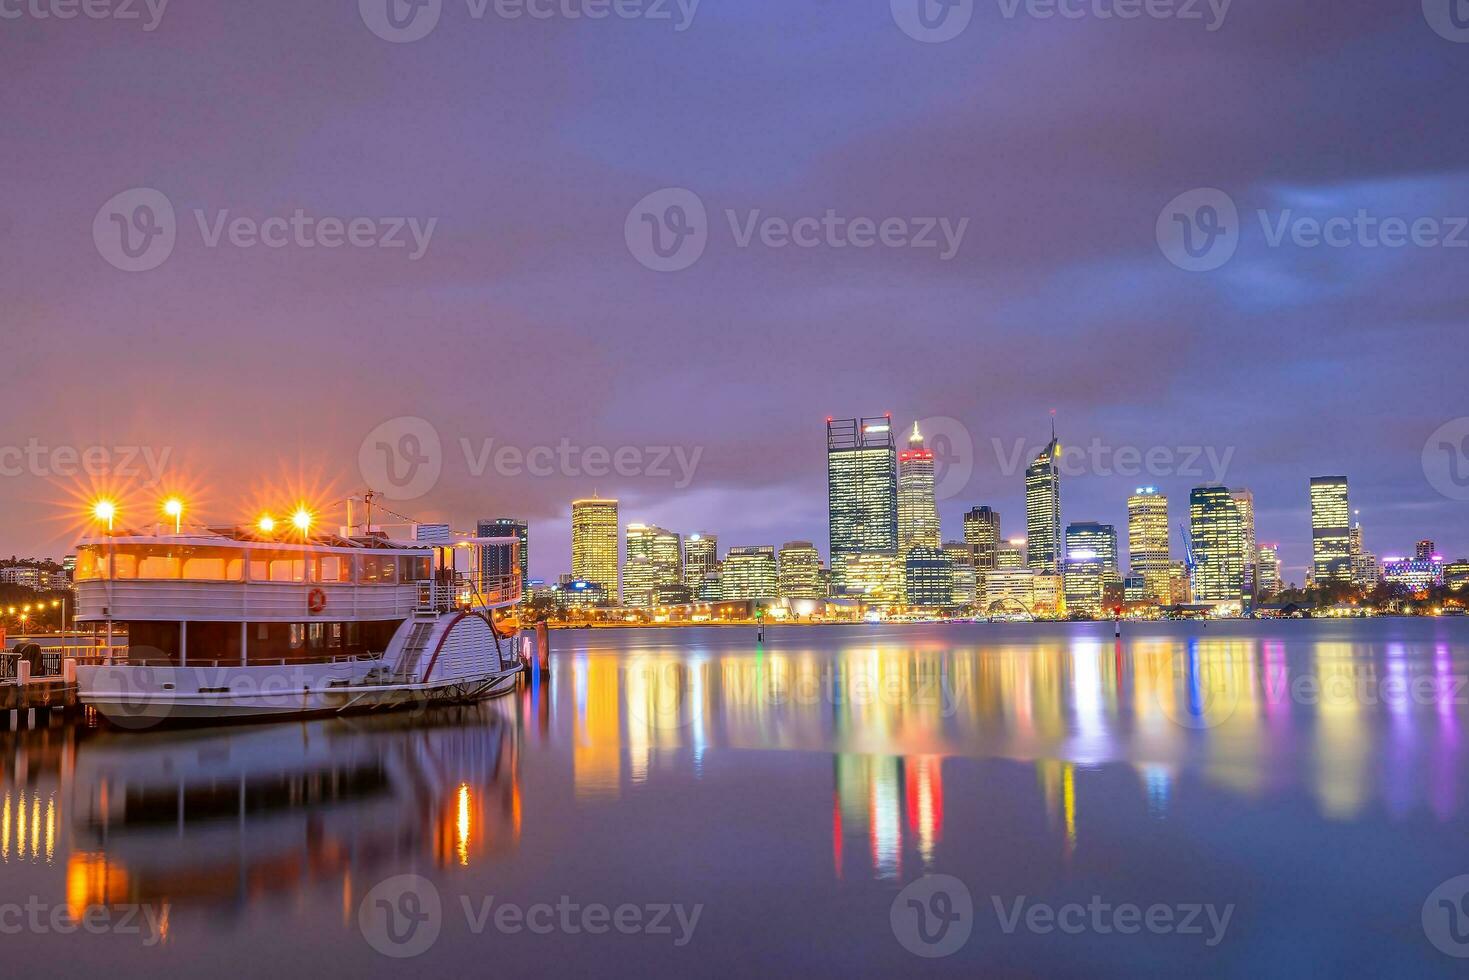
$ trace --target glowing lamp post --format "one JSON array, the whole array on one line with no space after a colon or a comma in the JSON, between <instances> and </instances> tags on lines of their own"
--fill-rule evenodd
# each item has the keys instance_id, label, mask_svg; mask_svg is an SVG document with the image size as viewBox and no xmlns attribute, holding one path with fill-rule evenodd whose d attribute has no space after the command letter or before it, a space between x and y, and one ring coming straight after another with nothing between
<instances>
[{"instance_id":1,"label":"glowing lamp post","mask_svg":"<svg viewBox=\"0 0 1469 980\"><path fill-rule=\"evenodd\" d=\"M117 508L113 501L103 498L95 503L93 509L93 516L98 522L106 524L109 533L113 532Z\"/></svg>"},{"instance_id":2,"label":"glowing lamp post","mask_svg":"<svg viewBox=\"0 0 1469 980\"><path fill-rule=\"evenodd\" d=\"M183 502L179 499L175 497L169 499L165 502L163 507L165 514L173 519L176 536L181 532L181 518L183 511Z\"/></svg>"}]
</instances>

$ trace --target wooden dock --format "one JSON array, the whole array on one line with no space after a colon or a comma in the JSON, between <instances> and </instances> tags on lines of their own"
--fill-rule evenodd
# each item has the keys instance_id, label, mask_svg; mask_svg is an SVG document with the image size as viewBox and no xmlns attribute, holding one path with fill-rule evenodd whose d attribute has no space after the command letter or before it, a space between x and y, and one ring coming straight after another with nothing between
<instances>
[{"instance_id":1,"label":"wooden dock","mask_svg":"<svg viewBox=\"0 0 1469 980\"><path fill-rule=\"evenodd\" d=\"M21 684L13 680L0 682L0 711L26 710L39 708L52 709L70 709L78 706L77 687L74 682L67 683L62 676L32 678L29 683Z\"/></svg>"}]
</instances>

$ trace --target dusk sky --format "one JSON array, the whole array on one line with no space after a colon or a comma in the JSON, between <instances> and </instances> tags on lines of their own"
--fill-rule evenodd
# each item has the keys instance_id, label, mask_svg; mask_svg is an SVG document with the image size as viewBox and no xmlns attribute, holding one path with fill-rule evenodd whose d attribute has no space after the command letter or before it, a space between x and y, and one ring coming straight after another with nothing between
<instances>
[{"instance_id":1,"label":"dusk sky","mask_svg":"<svg viewBox=\"0 0 1469 980\"><path fill-rule=\"evenodd\" d=\"M0 554L63 556L75 542L77 502L91 487L124 488L125 521L152 522L160 492L146 487L150 458L201 521L244 522L307 493L338 521L340 499L375 482L377 443L428 450L420 418L438 439L437 479L389 507L467 529L481 516L528 517L533 576L569 571L569 500L595 492L622 499L621 519L719 534L722 546L826 540L825 418L890 413L905 428L918 418L958 453L940 505L946 539L960 538L962 511L982 503L1000 510L1006 536L1024 534L1022 476L1009 457L1045 444L1053 408L1063 445L1103 449L1063 480L1063 520L1126 523L1125 498L1138 485L1169 493L1174 526L1186 520L1189 488L1214 481L1255 491L1260 541L1282 543L1286 581L1302 581L1309 554L1308 478L1345 473L1372 552L1398 555L1430 536L1450 558L1469 554L1469 488L1437 445L1469 437L1464 379L1469 360L1469 21L1458 31L1445 0L1251 0L1195 5L1199 17L1105 17L1115 0L1075 4L1081 18L1043 17L1044 5L979 0L957 37L921 39L911 0L668 0L650 17L571 18L588 0L557 0L548 18L510 18L463 0L397 14L439 18L417 41L382 19L383 0L178 0L131 4L139 19L39 16L65 0L0 0L0 318L6 339ZM1238 208L1237 251L1215 270L1186 271L1158 240L1171 200L1214 187ZM707 248L684 269L662 272L638 234L673 201L701 203ZM1357 224L1336 244L1312 241L1307 225L1360 214L1420 229L1419 240L1387 246ZM300 209L306 219L357 219L363 244L329 248L326 227L259 243ZM65 448L104 447L117 476L70 476ZM174 222L131 272L117 236L162 228L161 198ZM493 452L560 446L572 447L539 476ZM823 217L837 216L799 247L758 222ZM587 473L585 448L623 453L629 475ZM890 240L852 248L855 218L893 229ZM1159 472L1128 472L1125 449L1166 462Z\"/></svg>"}]
</instances>

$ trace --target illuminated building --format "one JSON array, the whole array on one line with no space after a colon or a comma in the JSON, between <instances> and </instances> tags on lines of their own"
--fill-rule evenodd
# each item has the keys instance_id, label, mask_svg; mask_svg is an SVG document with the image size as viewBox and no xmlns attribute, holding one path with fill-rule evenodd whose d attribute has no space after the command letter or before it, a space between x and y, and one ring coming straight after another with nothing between
<instances>
[{"instance_id":1,"label":"illuminated building","mask_svg":"<svg viewBox=\"0 0 1469 980\"><path fill-rule=\"evenodd\" d=\"M1242 541L1243 571L1243 595L1254 595L1256 590L1256 565L1257 561L1255 515L1253 495L1249 489L1232 489L1231 494L1240 518Z\"/></svg>"},{"instance_id":2,"label":"illuminated building","mask_svg":"<svg viewBox=\"0 0 1469 980\"><path fill-rule=\"evenodd\" d=\"M935 497L935 468L933 452L925 448L919 427L916 421L906 447L898 456L897 513L899 548L900 552L916 546L938 549L941 542L941 532Z\"/></svg>"},{"instance_id":3,"label":"illuminated building","mask_svg":"<svg viewBox=\"0 0 1469 980\"><path fill-rule=\"evenodd\" d=\"M1353 585L1364 588L1370 588L1375 585L1378 579L1378 569L1376 556L1364 548L1364 531L1360 522L1354 522L1350 530L1349 547Z\"/></svg>"},{"instance_id":4,"label":"illuminated building","mask_svg":"<svg viewBox=\"0 0 1469 980\"><path fill-rule=\"evenodd\" d=\"M700 593L706 577L715 570L718 562L717 549L717 536L698 533L692 533L684 540L684 581L696 594Z\"/></svg>"},{"instance_id":5,"label":"illuminated building","mask_svg":"<svg viewBox=\"0 0 1469 980\"><path fill-rule=\"evenodd\" d=\"M1149 591L1146 578L1140 575L1125 576L1122 583L1124 600L1129 603L1142 603L1150 601L1159 601Z\"/></svg>"},{"instance_id":6,"label":"illuminated building","mask_svg":"<svg viewBox=\"0 0 1469 980\"><path fill-rule=\"evenodd\" d=\"M843 576L847 557L863 555L896 555L898 550L896 461L896 446L889 417L827 420L827 449L830 557L837 592L850 586Z\"/></svg>"},{"instance_id":7,"label":"illuminated building","mask_svg":"<svg viewBox=\"0 0 1469 980\"><path fill-rule=\"evenodd\" d=\"M1348 482L1345 476L1313 477L1310 482L1314 580L1318 585L1327 582L1350 582L1352 578L1350 547L1350 512L1348 498Z\"/></svg>"},{"instance_id":8,"label":"illuminated building","mask_svg":"<svg viewBox=\"0 0 1469 980\"><path fill-rule=\"evenodd\" d=\"M681 605L693 602L695 597L691 589L686 584L679 583L675 584L659 584L654 588L653 600L655 605Z\"/></svg>"},{"instance_id":9,"label":"illuminated building","mask_svg":"<svg viewBox=\"0 0 1469 980\"><path fill-rule=\"evenodd\" d=\"M882 607L904 603L906 596L904 585L904 563L896 555L863 554L844 557L839 564L834 562L833 576L841 575L846 584L844 594L860 599L871 606Z\"/></svg>"},{"instance_id":10,"label":"illuminated building","mask_svg":"<svg viewBox=\"0 0 1469 980\"><path fill-rule=\"evenodd\" d=\"M821 564L819 552L811 542L797 541L784 544L778 554L779 574L779 598L800 599L810 599L825 598L820 577Z\"/></svg>"},{"instance_id":11,"label":"illuminated building","mask_svg":"<svg viewBox=\"0 0 1469 980\"><path fill-rule=\"evenodd\" d=\"M1012 568L996 568L986 573L985 580L983 606L986 613L1023 612L1034 615L1035 599L1035 580L1037 576L1033 569L1016 567Z\"/></svg>"},{"instance_id":12,"label":"illuminated building","mask_svg":"<svg viewBox=\"0 0 1469 980\"><path fill-rule=\"evenodd\" d=\"M572 575L574 579L595 582L602 587L606 596L613 599L619 594L618 553L618 501L595 498L574 501L572 505Z\"/></svg>"},{"instance_id":13,"label":"illuminated building","mask_svg":"<svg viewBox=\"0 0 1469 980\"><path fill-rule=\"evenodd\" d=\"M655 585L675 585L683 583L683 558L681 535L654 525L638 524L628 524L626 530L626 555L628 559L646 558L655 568Z\"/></svg>"},{"instance_id":14,"label":"illuminated building","mask_svg":"<svg viewBox=\"0 0 1469 980\"><path fill-rule=\"evenodd\" d=\"M1445 564L1443 573L1445 586L1454 591L1459 591L1469 584L1469 560L1461 559Z\"/></svg>"},{"instance_id":15,"label":"illuminated building","mask_svg":"<svg viewBox=\"0 0 1469 980\"><path fill-rule=\"evenodd\" d=\"M1168 519L1168 499L1154 487L1139 488L1128 500L1128 530L1129 562L1132 573L1143 578L1148 598L1161 604L1169 604L1171 600L1170 577L1170 535Z\"/></svg>"},{"instance_id":16,"label":"illuminated building","mask_svg":"<svg viewBox=\"0 0 1469 980\"><path fill-rule=\"evenodd\" d=\"M1278 544L1259 545L1257 552L1257 578L1258 594L1263 597L1278 594L1281 588L1281 577Z\"/></svg>"},{"instance_id":17,"label":"illuminated building","mask_svg":"<svg viewBox=\"0 0 1469 980\"><path fill-rule=\"evenodd\" d=\"M977 604L979 596L979 579L977 570L968 564L955 561L952 563L953 579L953 589L951 595L951 604L960 608L971 608Z\"/></svg>"},{"instance_id":18,"label":"illuminated building","mask_svg":"<svg viewBox=\"0 0 1469 980\"><path fill-rule=\"evenodd\" d=\"M1060 469L1061 448L1055 436L1053 424L1052 440L1027 469L1025 479L1027 523L1027 565L1047 575L1059 573L1062 554L1062 533L1060 495Z\"/></svg>"},{"instance_id":19,"label":"illuminated building","mask_svg":"<svg viewBox=\"0 0 1469 980\"><path fill-rule=\"evenodd\" d=\"M907 605L915 607L943 607L951 604L954 590L954 578L952 560L946 553L938 549L916 544L904 556L904 586Z\"/></svg>"},{"instance_id":20,"label":"illuminated building","mask_svg":"<svg viewBox=\"0 0 1469 980\"><path fill-rule=\"evenodd\" d=\"M1020 568L1027 567L1026 556L1026 543L1024 539L1012 539L997 549L995 565L996 568Z\"/></svg>"},{"instance_id":21,"label":"illuminated building","mask_svg":"<svg viewBox=\"0 0 1469 980\"><path fill-rule=\"evenodd\" d=\"M1436 543L1430 539L1425 539L1417 542L1415 549L1415 558L1422 560L1430 560L1436 555Z\"/></svg>"},{"instance_id":22,"label":"illuminated building","mask_svg":"<svg viewBox=\"0 0 1469 980\"><path fill-rule=\"evenodd\" d=\"M654 594L659 582L659 569L649 558L642 556L635 556L627 559L622 569L621 597L622 605L630 607L645 607L653 604Z\"/></svg>"},{"instance_id":23,"label":"illuminated building","mask_svg":"<svg viewBox=\"0 0 1469 980\"><path fill-rule=\"evenodd\" d=\"M731 547L727 552L722 564L722 600L747 600L776 599L779 593L779 579L776 552L774 546Z\"/></svg>"},{"instance_id":24,"label":"illuminated building","mask_svg":"<svg viewBox=\"0 0 1469 980\"><path fill-rule=\"evenodd\" d=\"M523 582L529 582L528 567L528 521L512 518L483 519L477 523L476 535L480 537L513 537L517 539L518 567ZM489 548L483 552L481 573L488 579L504 578L510 573L508 552L499 548Z\"/></svg>"},{"instance_id":25,"label":"illuminated building","mask_svg":"<svg viewBox=\"0 0 1469 980\"><path fill-rule=\"evenodd\" d=\"M723 581L722 562L716 562L712 570L706 573L697 593L700 602L714 602L723 600Z\"/></svg>"},{"instance_id":26,"label":"illuminated building","mask_svg":"<svg viewBox=\"0 0 1469 980\"><path fill-rule=\"evenodd\" d=\"M1191 603L1193 599L1192 584L1190 573L1186 563L1182 561L1172 561L1169 567L1169 603L1173 605L1182 605Z\"/></svg>"},{"instance_id":27,"label":"illuminated building","mask_svg":"<svg viewBox=\"0 0 1469 980\"><path fill-rule=\"evenodd\" d=\"M1444 584L1444 562L1443 556L1431 555L1426 558L1418 558L1388 557L1384 558L1382 568L1382 580L1387 583L1405 586L1415 591L1420 591Z\"/></svg>"},{"instance_id":28,"label":"illuminated building","mask_svg":"<svg viewBox=\"0 0 1469 980\"><path fill-rule=\"evenodd\" d=\"M1066 528L1065 543L1067 558L1082 552L1101 560L1103 572L1117 574L1119 570L1117 535L1113 525L1090 522L1074 522Z\"/></svg>"},{"instance_id":29,"label":"illuminated building","mask_svg":"<svg viewBox=\"0 0 1469 980\"><path fill-rule=\"evenodd\" d=\"M1001 528L1000 515L987 505L970 509L964 516L964 537L971 554L972 563L975 569L982 571L995 567L999 548L1001 543Z\"/></svg>"},{"instance_id":30,"label":"illuminated building","mask_svg":"<svg viewBox=\"0 0 1469 980\"><path fill-rule=\"evenodd\" d=\"M1064 603L1064 581L1061 575L1053 575L1035 574L1032 580L1033 603L1032 612L1039 617L1051 617L1060 615L1065 612Z\"/></svg>"},{"instance_id":31,"label":"illuminated building","mask_svg":"<svg viewBox=\"0 0 1469 980\"><path fill-rule=\"evenodd\" d=\"M1244 575L1243 534L1239 512L1235 501L1226 487L1215 486L1195 488L1190 495L1190 519L1193 555L1195 564L1192 590L1195 602L1206 603L1239 602L1243 597Z\"/></svg>"},{"instance_id":32,"label":"illuminated building","mask_svg":"<svg viewBox=\"0 0 1469 980\"><path fill-rule=\"evenodd\" d=\"M1070 552L1064 563L1063 582L1066 610L1068 614L1096 617L1102 613L1103 601L1103 590L1102 577L1104 569L1104 559L1092 552Z\"/></svg>"},{"instance_id":33,"label":"illuminated building","mask_svg":"<svg viewBox=\"0 0 1469 980\"><path fill-rule=\"evenodd\" d=\"M573 576L562 576L558 583L550 589L560 609L587 609L611 604L611 600L605 588L599 583L578 579Z\"/></svg>"}]
</instances>

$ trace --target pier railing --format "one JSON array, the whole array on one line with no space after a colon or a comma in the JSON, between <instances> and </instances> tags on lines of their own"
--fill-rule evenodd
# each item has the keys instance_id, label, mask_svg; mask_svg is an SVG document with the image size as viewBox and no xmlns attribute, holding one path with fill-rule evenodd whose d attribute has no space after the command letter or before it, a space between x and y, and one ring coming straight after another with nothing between
<instances>
[{"instance_id":1,"label":"pier railing","mask_svg":"<svg viewBox=\"0 0 1469 980\"><path fill-rule=\"evenodd\" d=\"M74 660L79 665L101 665L126 662L128 648L124 646L105 647L89 646L51 646L42 648L30 675L34 678L63 676L65 660ZM13 681L17 679L19 663L28 659L16 650L0 651L0 682Z\"/></svg>"}]
</instances>

